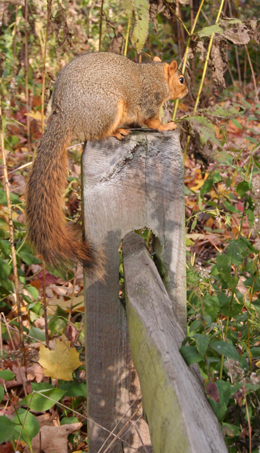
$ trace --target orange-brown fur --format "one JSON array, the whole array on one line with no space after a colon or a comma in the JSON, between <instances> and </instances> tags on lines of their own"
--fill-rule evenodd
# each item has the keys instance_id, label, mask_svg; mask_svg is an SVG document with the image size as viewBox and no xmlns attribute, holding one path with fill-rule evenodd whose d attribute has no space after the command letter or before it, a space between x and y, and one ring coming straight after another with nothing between
<instances>
[{"instance_id":1,"label":"orange-brown fur","mask_svg":"<svg viewBox=\"0 0 260 453\"><path fill-rule=\"evenodd\" d=\"M166 100L181 98L188 92L185 83L180 83L180 76L175 60L169 65L156 58L152 64L137 64L126 58L112 53L94 53L80 56L73 60L61 71L55 86L52 104L52 113L40 142L37 155L30 174L27 189L27 204L26 213L28 228L28 239L47 263L56 266L61 262L80 261L94 273L98 273L101 261L93 246L86 240L80 240L77 233L65 220L62 207L62 197L66 182L66 149L72 137L77 136L85 140L98 140L110 136L121 139L130 132L123 127L133 124L145 125L160 130L173 130L177 126L173 122L162 124L160 118L160 108Z\"/></svg>"}]
</instances>

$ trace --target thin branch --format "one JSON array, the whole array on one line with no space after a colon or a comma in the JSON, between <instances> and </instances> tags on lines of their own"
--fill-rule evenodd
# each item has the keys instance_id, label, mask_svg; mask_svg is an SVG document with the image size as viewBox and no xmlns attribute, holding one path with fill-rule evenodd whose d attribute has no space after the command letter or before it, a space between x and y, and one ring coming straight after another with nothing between
<instances>
[{"instance_id":1,"label":"thin branch","mask_svg":"<svg viewBox=\"0 0 260 453\"><path fill-rule=\"evenodd\" d=\"M182 70L182 74L184 75L188 58L188 54L191 40L192 35L193 36L198 19L204 3L204 0L202 0L199 7L195 18L193 23L192 27L187 43L183 60ZM179 101L178 99L175 103L175 105L173 115L173 122L175 119Z\"/></svg>"},{"instance_id":2,"label":"thin branch","mask_svg":"<svg viewBox=\"0 0 260 453\"><path fill-rule=\"evenodd\" d=\"M43 308L44 312L45 328L46 345L49 349L49 339L48 328L47 309L46 289L46 266L44 260L43 262Z\"/></svg>"},{"instance_id":3,"label":"thin branch","mask_svg":"<svg viewBox=\"0 0 260 453\"><path fill-rule=\"evenodd\" d=\"M27 31L28 23L28 0L25 0L25 52L24 64L25 78L25 87L26 107L26 113L27 111L26 119L27 139L28 148L30 149L30 118L28 114L29 112L29 98L28 77L28 68L29 64L28 57L28 29Z\"/></svg>"},{"instance_id":4,"label":"thin branch","mask_svg":"<svg viewBox=\"0 0 260 453\"><path fill-rule=\"evenodd\" d=\"M46 33L44 47L43 71L42 90L41 108L42 126L42 134L44 130L44 105L45 89L46 69L46 61L47 49L48 33L50 20L51 16L51 12L52 0L47 0L47 16Z\"/></svg>"},{"instance_id":5,"label":"thin branch","mask_svg":"<svg viewBox=\"0 0 260 453\"><path fill-rule=\"evenodd\" d=\"M128 55L127 54L128 40L129 40L130 24L131 20L130 15L128 19L127 29L125 41L124 56Z\"/></svg>"},{"instance_id":6,"label":"thin branch","mask_svg":"<svg viewBox=\"0 0 260 453\"><path fill-rule=\"evenodd\" d=\"M102 28L103 10L104 0L101 0L100 15L100 19L99 36L99 52L101 51L102 35Z\"/></svg>"},{"instance_id":7,"label":"thin branch","mask_svg":"<svg viewBox=\"0 0 260 453\"><path fill-rule=\"evenodd\" d=\"M253 81L255 89L255 93L256 101L259 102L259 99L257 90L257 86L255 76L254 70L252 64L251 59L249 54L247 45L245 45L245 48L248 60L252 74Z\"/></svg>"}]
</instances>

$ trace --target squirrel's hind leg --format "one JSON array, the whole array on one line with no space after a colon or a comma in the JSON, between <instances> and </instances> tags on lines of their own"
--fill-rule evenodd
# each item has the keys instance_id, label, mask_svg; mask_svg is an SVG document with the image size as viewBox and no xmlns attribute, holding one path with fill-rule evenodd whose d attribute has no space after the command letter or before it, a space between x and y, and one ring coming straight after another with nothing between
<instances>
[{"instance_id":1,"label":"squirrel's hind leg","mask_svg":"<svg viewBox=\"0 0 260 453\"><path fill-rule=\"evenodd\" d=\"M110 127L108 132L107 132L106 136L110 136L115 137L120 140L121 140L127 135L130 133L130 129L119 128L120 125L124 124L124 121L126 109L124 101L119 101L117 105L117 113L112 125Z\"/></svg>"}]
</instances>

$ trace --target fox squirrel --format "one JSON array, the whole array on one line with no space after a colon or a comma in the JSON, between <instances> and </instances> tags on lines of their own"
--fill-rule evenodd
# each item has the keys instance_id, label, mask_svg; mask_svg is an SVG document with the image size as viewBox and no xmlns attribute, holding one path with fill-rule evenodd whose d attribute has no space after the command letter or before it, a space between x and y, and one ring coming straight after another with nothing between
<instances>
[{"instance_id":1,"label":"fox squirrel","mask_svg":"<svg viewBox=\"0 0 260 453\"><path fill-rule=\"evenodd\" d=\"M178 71L176 60L170 64L164 63L157 56L151 63L137 63L117 54L106 52L84 54L77 57L62 69L55 84L52 102L52 111L45 131L41 139L28 181L26 215L28 227L28 239L48 265L58 266L61 262L80 261L92 272L98 273L99 260L94 247L85 240L80 240L74 228L67 224L62 209L62 195L66 182L66 148L74 136L84 140L98 140L110 136L121 139L131 131L123 127L135 124L162 131L173 130L178 126L173 122L162 124L160 118L160 108L166 100L183 98L188 92L183 75Z\"/></svg>"}]
</instances>

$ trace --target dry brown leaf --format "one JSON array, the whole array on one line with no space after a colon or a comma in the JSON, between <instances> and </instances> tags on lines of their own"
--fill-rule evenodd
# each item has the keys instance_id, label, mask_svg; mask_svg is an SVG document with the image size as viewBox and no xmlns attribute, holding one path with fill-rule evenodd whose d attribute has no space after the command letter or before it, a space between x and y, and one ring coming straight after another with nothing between
<instances>
[{"instance_id":1,"label":"dry brown leaf","mask_svg":"<svg viewBox=\"0 0 260 453\"><path fill-rule=\"evenodd\" d=\"M38 434L32 441L32 449L33 453L40 453L44 450L44 453L68 453L68 445L67 436L70 434L79 430L82 425L81 423L73 423L60 426L51 426L43 425ZM30 453L29 447L25 447L24 453Z\"/></svg>"},{"instance_id":2,"label":"dry brown leaf","mask_svg":"<svg viewBox=\"0 0 260 453\"><path fill-rule=\"evenodd\" d=\"M35 379L37 383L40 383L42 380L44 376L42 368L39 364L33 364L32 366L28 367L27 372L27 379L31 381Z\"/></svg>"}]
</instances>

